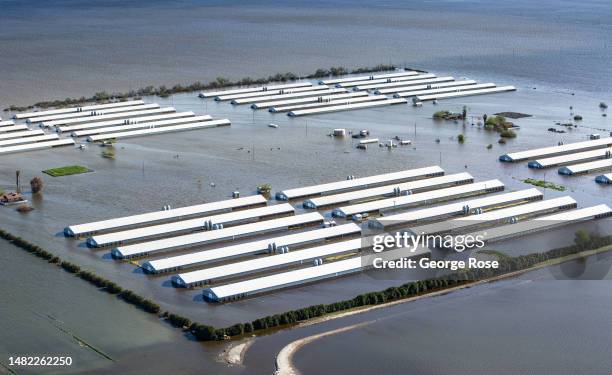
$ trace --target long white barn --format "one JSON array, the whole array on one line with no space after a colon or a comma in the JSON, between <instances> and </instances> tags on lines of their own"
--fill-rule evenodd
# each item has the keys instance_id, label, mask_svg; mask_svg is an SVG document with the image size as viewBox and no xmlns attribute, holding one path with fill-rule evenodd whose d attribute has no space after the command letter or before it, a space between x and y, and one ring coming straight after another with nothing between
<instances>
[{"instance_id":1,"label":"long white barn","mask_svg":"<svg viewBox=\"0 0 612 375\"><path fill-rule=\"evenodd\" d=\"M468 172L430 178L392 185L386 185L373 188L323 196L306 200L302 205L307 208L320 209L323 207L345 203L352 203L358 201L365 200L392 195L404 195L447 187L461 185L475 182L473 178Z\"/></svg>"},{"instance_id":2,"label":"long white barn","mask_svg":"<svg viewBox=\"0 0 612 375\"><path fill-rule=\"evenodd\" d=\"M503 162L516 162L524 160L563 154L574 152L584 151L608 147L612 146L612 137L608 137L599 139L566 144L555 146L529 150L505 154L500 156L499 160Z\"/></svg>"},{"instance_id":3,"label":"long white barn","mask_svg":"<svg viewBox=\"0 0 612 375\"><path fill-rule=\"evenodd\" d=\"M430 166L426 167L395 172L340 181L284 190L276 194L276 199L281 200L288 200L313 196L338 193L343 192L388 184L404 182L419 179L444 175L444 170L438 166Z\"/></svg>"},{"instance_id":4,"label":"long white barn","mask_svg":"<svg viewBox=\"0 0 612 375\"><path fill-rule=\"evenodd\" d=\"M142 264L143 268L149 272L156 273L167 272L236 258L259 253L267 251L274 243L277 247L288 246L292 248L301 247L309 244L318 243L337 238L359 235L362 229L357 225L353 223L346 224L285 235L228 246L160 259L150 260Z\"/></svg>"},{"instance_id":5,"label":"long white barn","mask_svg":"<svg viewBox=\"0 0 612 375\"><path fill-rule=\"evenodd\" d=\"M268 202L262 195L253 195L244 197L189 206L128 216L123 217L68 226L64 230L65 236L80 236L89 235L100 232L142 225L152 224L172 220L177 220L191 217L209 215L215 213L264 205Z\"/></svg>"},{"instance_id":6,"label":"long white barn","mask_svg":"<svg viewBox=\"0 0 612 375\"><path fill-rule=\"evenodd\" d=\"M476 210L484 211L502 206L516 205L543 199L543 194L534 188L500 194L438 206L425 208L381 217L369 221L369 226L376 229L384 229L396 226L406 226L423 222L442 219L453 216L462 215L475 214Z\"/></svg>"},{"instance_id":7,"label":"long white barn","mask_svg":"<svg viewBox=\"0 0 612 375\"><path fill-rule=\"evenodd\" d=\"M130 245L120 246L113 249L111 253L116 258L123 259L144 256L164 251L171 251L177 249L182 249L224 240L234 240L238 238L250 236L281 230L287 230L293 227L323 223L324 217L317 212L309 213L258 222L202 232L149 241Z\"/></svg>"},{"instance_id":8,"label":"long white barn","mask_svg":"<svg viewBox=\"0 0 612 375\"><path fill-rule=\"evenodd\" d=\"M206 226L218 225L220 224L227 226L232 224L249 222L258 219L262 219L280 215L286 215L293 214L295 210L290 204L279 204L277 205L265 206L251 209L235 211L210 216L206 216L193 219L184 220L132 229L104 234L95 235L87 239L88 245L92 247L98 247L114 245L131 241L148 239L156 237L176 235L178 233L204 230Z\"/></svg>"},{"instance_id":9,"label":"long white barn","mask_svg":"<svg viewBox=\"0 0 612 375\"><path fill-rule=\"evenodd\" d=\"M351 240L337 242L276 255L266 256L234 263L226 264L204 269L180 274L174 277L172 281L176 285L182 287L190 287L208 284L219 279L248 274L281 267L285 267L294 264L301 264L314 259L323 258L357 252L362 248L362 239L353 239Z\"/></svg>"},{"instance_id":10,"label":"long white barn","mask_svg":"<svg viewBox=\"0 0 612 375\"><path fill-rule=\"evenodd\" d=\"M448 200L457 199L463 197L500 191L504 190L504 184L500 181L496 179L487 181L436 190L410 195L395 197L347 206L340 207L332 210L332 215L338 217L349 218L356 214L360 214L374 212L379 212L385 210L393 210L406 208L421 204L431 204L435 202L442 202Z\"/></svg>"}]
</instances>

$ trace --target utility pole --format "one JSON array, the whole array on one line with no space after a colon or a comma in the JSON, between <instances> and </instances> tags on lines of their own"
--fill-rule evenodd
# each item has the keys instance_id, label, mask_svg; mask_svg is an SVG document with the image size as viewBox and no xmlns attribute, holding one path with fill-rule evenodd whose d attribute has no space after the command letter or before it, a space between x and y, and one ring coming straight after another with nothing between
<instances>
[{"instance_id":1,"label":"utility pole","mask_svg":"<svg viewBox=\"0 0 612 375\"><path fill-rule=\"evenodd\" d=\"M16 170L16 190L19 191L20 185L20 170Z\"/></svg>"}]
</instances>

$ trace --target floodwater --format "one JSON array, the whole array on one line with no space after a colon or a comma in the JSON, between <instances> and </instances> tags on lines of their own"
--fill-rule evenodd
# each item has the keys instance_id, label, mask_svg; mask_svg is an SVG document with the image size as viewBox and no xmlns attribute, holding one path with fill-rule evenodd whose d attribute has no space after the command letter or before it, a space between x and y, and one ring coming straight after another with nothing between
<instances>
[{"instance_id":1,"label":"floodwater","mask_svg":"<svg viewBox=\"0 0 612 375\"><path fill-rule=\"evenodd\" d=\"M519 92L444 101L437 106L398 106L293 119L283 115L199 99L195 93L144 100L233 120L230 127L124 140L117 145L116 160L102 159L100 147L92 146L83 151L70 148L3 156L0 160L0 187L14 190L15 170L21 170L22 186L44 169L73 164L88 166L94 173L57 178L46 177L43 197L30 197L35 210L24 216L7 207L0 208L0 226L158 302L164 308L201 322L222 326L312 304L331 302L400 283L396 280L357 275L223 305L211 305L201 301L200 290L178 290L168 286L169 275L150 277L136 271L134 266L112 260L107 249L90 251L78 241L64 238L60 231L67 225L161 209L166 203L175 207L228 198L233 190L251 195L259 183L270 183L275 190L344 179L348 174L362 176L437 164L450 173L468 171L478 180L498 178L511 190L531 187L519 181L531 176L567 186L565 193L546 190L546 198L569 194L583 206L612 201L609 188L594 184L592 175L564 179L553 171L534 171L523 165L501 165L496 159L502 153L587 139L588 134L612 131L610 120L597 108L600 101L611 103L610 64L609 32L612 7L607 1L571 2L514 2L511 6L483 0L478 1L357 3L283 3L261 2L229 6L221 3L185 1L171 7L161 2L27 2L0 1L0 105L28 104L36 100L85 95L101 90L124 90L152 84L203 81L222 75L234 78L265 75L281 71L309 73L319 67L368 65L391 62L444 74L518 86ZM21 351L35 352L37 348L25 310L33 293L69 295L84 287L91 314L80 314L85 307L50 314L79 335L97 336L93 344L119 358L119 353L149 353L152 361L167 347L169 357L179 348L196 353L199 348L176 332L82 283L53 280L70 278L28 255L2 246L3 293L18 294L24 299L13 306L14 323L0 337L22 337ZM497 136L471 123L435 122L430 117L438 109L460 110L465 104L471 117L511 110L534 115L517 121L518 137L498 146ZM384 149L355 150L352 138L338 140L327 136L333 128L370 129L373 137L388 139L396 135L413 140L413 145L388 151ZM570 106L584 118L580 126L561 135L545 130L570 118ZM555 247L572 239L574 231L558 230L535 242ZM90 353L82 351L82 369L110 366ZM49 347L63 341L67 352L77 351L73 343L61 334L49 335ZM116 309L123 309L124 324L140 320L143 327L121 328L114 317ZM56 302L39 300L29 309L44 315ZM26 268L34 276L52 273L47 281L41 276L22 282ZM122 357L114 365L134 369L138 367ZM565 290L559 283L542 287L558 294ZM201 361L212 361L214 349L207 349ZM88 331L91 321L101 322L97 332ZM116 344L119 329L130 338ZM466 144L458 144L456 136L465 133ZM276 130L267 126L270 121L280 125ZM43 318L36 324L49 325Z\"/></svg>"},{"instance_id":2,"label":"floodwater","mask_svg":"<svg viewBox=\"0 0 612 375\"><path fill-rule=\"evenodd\" d=\"M273 372L275 355L287 344L297 339L351 325L366 323L358 328L316 340L300 348L294 357L294 364L302 374L328 373L441 374L542 374L546 373L569 374L598 374L609 373L612 363L608 355L611 345L606 329L612 322L609 313L612 302L609 297L612 257L608 255L594 257L528 273L518 278L474 287L443 295L304 327L288 330L277 334L256 339L246 357L245 364L253 373L268 374ZM572 281L560 276L574 273Z\"/></svg>"}]
</instances>

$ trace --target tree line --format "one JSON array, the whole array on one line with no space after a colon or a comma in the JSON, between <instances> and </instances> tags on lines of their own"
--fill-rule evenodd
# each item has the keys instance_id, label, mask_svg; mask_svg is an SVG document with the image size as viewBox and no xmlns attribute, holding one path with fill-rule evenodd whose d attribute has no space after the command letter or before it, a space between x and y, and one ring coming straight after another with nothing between
<instances>
[{"instance_id":1,"label":"tree line","mask_svg":"<svg viewBox=\"0 0 612 375\"><path fill-rule=\"evenodd\" d=\"M83 270L76 264L63 260L40 247L0 229L0 238L4 239L32 254L60 267L95 286L101 290L114 295L146 312L158 315L170 324L191 334L197 341L213 341L238 337L260 331L292 325L329 314L367 306L379 305L449 288L517 271L524 270L546 261L578 253L587 250L597 249L612 244L612 236L601 236L581 230L576 232L574 243L569 246L552 250L513 257L506 256L498 257L499 268L463 270L435 278L414 281L380 291L361 294L353 298L328 304L318 304L256 319L250 322L237 323L225 328L220 328L192 321L187 318L167 311L161 312L160 306L154 302L109 280L96 275L92 271Z\"/></svg>"},{"instance_id":2,"label":"tree line","mask_svg":"<svg viewBox=\"0 0 612 375\"><path fill-rule=\"evenodd\" d=\"M90 97L70 98L48 101L43 101L27 106L22 106L12 105L4 109L4 111L20 112L37 108L44 108L72 106L95 102L106 102L112 100L125 101L129 99L135 99L144 96L156 96L164 98L174 94L217 89L236 86L262 85L275 82L285 82L298 80L302 78L316 78L333 77L348 74L359 74L393 70L397 67L391 64L380 64L372 67L363 67L350 70L343 67L332 67L328 69L318 69L313 73L303 77L290 72L284 73L279 73L263 78L255 78L247 77L237 80L232 80L228 78L218 77L215 80L205 83L198 81L187 85L177 84L170 87L163 85L156 87L151 85L135 90L131 90L124 92L109 93L105 91L101 91L96 93Z\"/></svg>"}]
</instances>

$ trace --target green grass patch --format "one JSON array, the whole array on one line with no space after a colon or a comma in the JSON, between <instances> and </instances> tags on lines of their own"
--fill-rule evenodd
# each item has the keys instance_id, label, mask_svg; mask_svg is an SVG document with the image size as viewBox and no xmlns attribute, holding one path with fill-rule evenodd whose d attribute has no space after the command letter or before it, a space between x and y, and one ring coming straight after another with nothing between
<instances>
[{"instance_id":1,"label":"green grass patch","mask_svg":"<svg viewBox=\"0 0 612 375\"><path fill-rule=\"evenodd\" d=\"M533 185L539 187L555 190L560 191L564 191L567 189L564 186L555 184L551 182L547 182L542 180L528 178L522 181L522 182Z\"/></svg>"},{"instance_id":2,"label":"green grass patch","mask_svg":"<svg viewBox=\"0 0 612 375\"><path fill-rule=\"evenodd\" d=\"M42 172L53 177L65 176L85 173L92 172L92 170L86 167L81 166L77 165L68 166L48 169Z\"/></svg>"}]
</instances>

